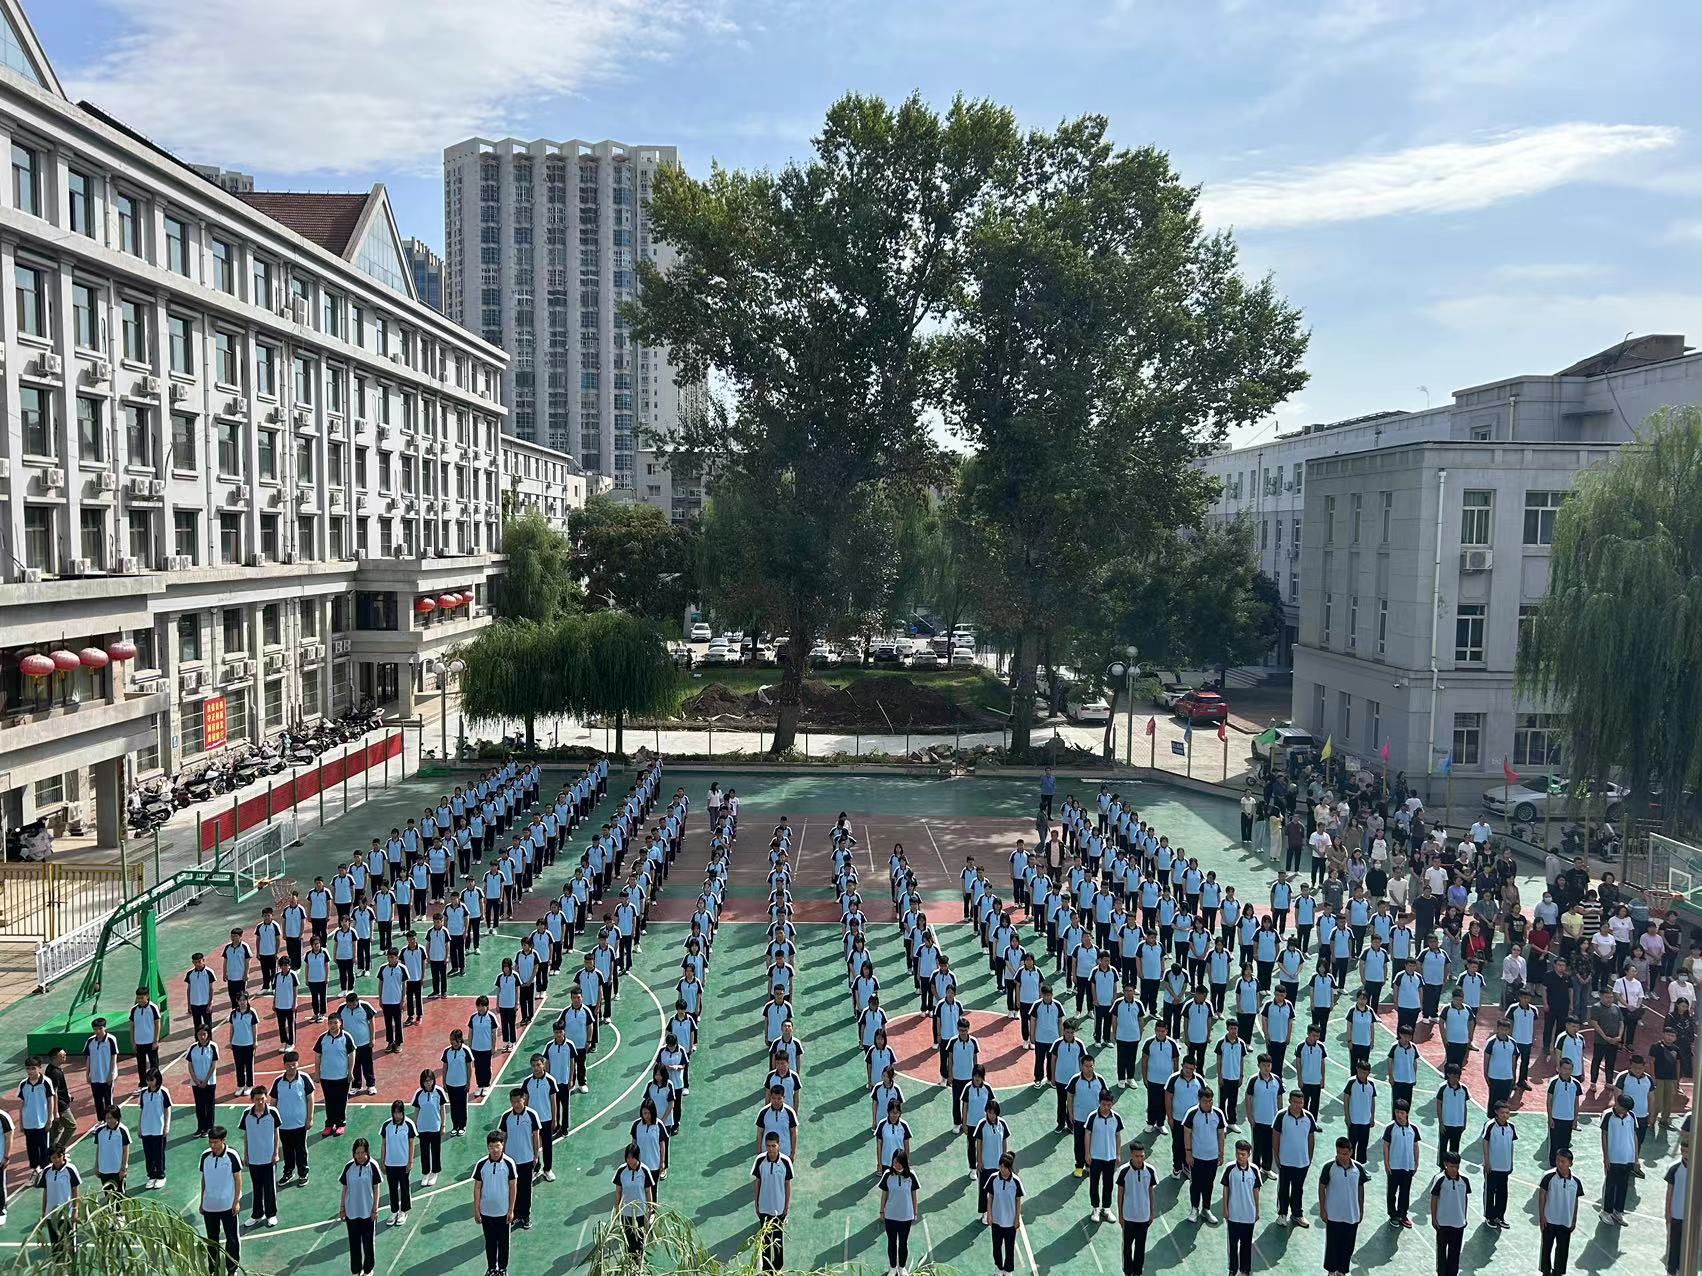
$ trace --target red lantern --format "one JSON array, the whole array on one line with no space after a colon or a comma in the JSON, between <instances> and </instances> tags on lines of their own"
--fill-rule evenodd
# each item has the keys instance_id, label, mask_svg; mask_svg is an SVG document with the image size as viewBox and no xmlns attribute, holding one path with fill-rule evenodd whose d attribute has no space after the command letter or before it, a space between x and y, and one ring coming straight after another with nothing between
<instances>
[{"instance_id":1,"label":"red lantern","mask_svg":"<svg viewBox=\"0 0 1702 1276\"><path fill-rule=\"evenodd\" d=\"M437 605L444 610L453 610L458 604L458 596L451 594L443 594L437 600Z\"/></svg>"},{"instance_id":2,"label":"red lantern","mask_svg":"<svg viewBox=\"0 0 1702 1276\"><path fill-rule=\"evenodd\" d=\"M460 605L465 607L471 604L474 600L474 594L470 591L463 591L460 595Z\"/></svg>"},{"instance_id":3,"label":"red lantern","mask_svg":"<svg viewBox=\"0 0 1702 1276\"><path fill-rule=\"evenodd\" d=\"M87 647L78 652L80 665L86 669L95 670L104 668L109 664L110 658L107 652L97 647Z\"/></svg>"},{"instance_id":4,"label":"red lantern","mask_svg":"<svg viewBox=\"0 0 1702 1276\"><path fill-rule=\"evenodd\" d=\"M124 662L134 659L138 654L138 649L135 643L129 640L119 640L109 645L106 651L107 656L114 662Z\"/></svg>"},{"instance_id":5,"label":"red lantern","mask_svg":"<svg viewBox=\"0 0 1702 1276\"><path fill-rule=\"evenodd\" d=\"M417 614L423 616L431 614L436 608L436 603L430 598L421 598L417 600L415 608Z\"/></svg>"},{"instance_id":6,"label":"red lantern","mask_svg":"<svg viewBox=\"0 0 1702 1276\"><path fill-rule=\"evenodd\" d=\"M64 649L57 649L50 654L50 659L59 672L72 672L81 667L81 661L77 653Z\"/></svg>"},{"instance_id":7,"label":"red lantern","mask_svg":"<svg viewBox=\"0 0 1702 1276\"><path fill-rule=\"evenodd\" d=\"M51 677L56 671L56 665L49 656L39 653L33 653L22 658L19 663L19 670L24 676L37 679Z\"/></svg>"}]
</instances>

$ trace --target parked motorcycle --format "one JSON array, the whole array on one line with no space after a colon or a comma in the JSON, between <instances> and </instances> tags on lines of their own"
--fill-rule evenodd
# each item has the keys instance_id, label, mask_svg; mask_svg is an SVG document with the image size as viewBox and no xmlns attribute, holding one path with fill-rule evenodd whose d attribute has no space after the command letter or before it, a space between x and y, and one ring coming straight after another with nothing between
<instances>
[{"instance_id":1,"label":"parked motorcycle","mask_svg":"<svg viewBox=\"0 0 1702 1276\"><path fill-rule=\"evenodd\" d=\"M174 812L171 802L145 790L139 789L131 792L127 799L127 821L133 836L144 836L166 823Z\"/></svg>"}]
</instances>

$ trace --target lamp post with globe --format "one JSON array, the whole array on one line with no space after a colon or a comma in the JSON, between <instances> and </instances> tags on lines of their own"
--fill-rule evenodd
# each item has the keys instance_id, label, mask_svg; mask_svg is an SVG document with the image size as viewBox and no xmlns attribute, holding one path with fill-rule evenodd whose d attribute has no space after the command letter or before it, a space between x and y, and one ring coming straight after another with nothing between
<instances>
[{"instance_id":1,"label":"lamp post with globe","mask_svg":"<svg viewBox=\"0 0 1702 1276\"><path fill-rule=\"evenodd\" d=\"M1123 679L1126 717L1125 744L1125 765L1132 765L1133 697L1133 680L1140 667L1135 662L1139 651L1131 644L1124 649L1125 659L1115 660L1107 666L1107 673L1113 679Z\"/></svg>"}]
</instances>

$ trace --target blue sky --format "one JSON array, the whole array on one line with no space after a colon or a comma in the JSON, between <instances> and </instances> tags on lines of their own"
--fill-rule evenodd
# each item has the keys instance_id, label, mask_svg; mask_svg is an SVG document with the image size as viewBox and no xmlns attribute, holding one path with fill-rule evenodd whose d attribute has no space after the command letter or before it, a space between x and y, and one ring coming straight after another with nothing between
<instances>
[{"instance_id":1,"label":"blue sky","mask_svg":"<svg viewBox=\"0 0 1702 1276\"><path fill-rule=\"evenodd\" d=\"M1461 387L1515 372L1551 372L1632 332L1680 331L1702 345L1702 103L1693 55L1702 42L1702 7L1684 0L1429 4L1426 0L1113 0L1038 4L988 0L422 0L25 0L40 37L74 95L87 97L186 157L254 171L265 187L328 190L388 182L404 232L441 242L440 149L473 133L677 144L688 168L777 165L804 152L828 102L848 89L899 97L916 88L942 106L957 91L997 98L1034 127L1091 110L1107 115L1120 142L1163 146L1185 178L1203 184L1205 216L1235 229L1249 272L1270 271L1312 326L1311 382L1264 430L1425 403Z\"/></svg>"}]
</instances>

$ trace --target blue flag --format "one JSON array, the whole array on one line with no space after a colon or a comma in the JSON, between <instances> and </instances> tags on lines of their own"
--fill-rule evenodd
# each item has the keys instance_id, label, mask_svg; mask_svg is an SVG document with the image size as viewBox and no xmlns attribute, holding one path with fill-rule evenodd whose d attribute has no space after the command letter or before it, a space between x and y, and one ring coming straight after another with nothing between
<instances>
[{"instance_id":1,"label":"blue flag","mask_svg":"<svg viewBox=\"0 0 1702 1276\"><path fill-rule=\"evenodd\" d=\"M1186 745L1191 746L1192 729L1190 720L1185 726L1183 741Z\"/></svg>"},{"instance_id":2,"label":"blue flag","mask_svg":"<svg viewBox=\"0 0 1702 1276\"><path fill-rule=\"evenodd\" d=\"M1451 751L1445 754L1438 767L1438 773L1445 777L1451 775L1452 768L1453 764Z\"/></svg>"}]
</instances>

